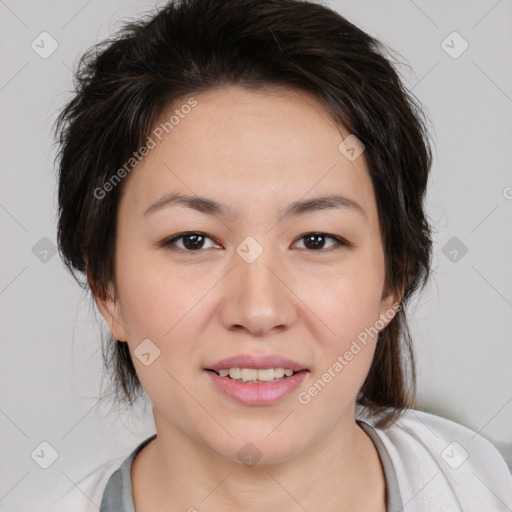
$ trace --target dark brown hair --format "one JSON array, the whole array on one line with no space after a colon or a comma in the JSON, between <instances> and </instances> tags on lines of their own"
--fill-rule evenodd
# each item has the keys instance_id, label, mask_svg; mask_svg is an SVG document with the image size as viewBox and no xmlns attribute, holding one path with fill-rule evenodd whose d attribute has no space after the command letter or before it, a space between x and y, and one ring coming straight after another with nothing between
<instances>
[{"instance_id":1,"label":"dark brown hair","mask_svg":"<svg viewBox=\"0 0 512 512\"><path fill-rule=\"evenodd\" d=\"M75 277L85 288L88 284L95 296L105 298L109 283L115 284L114 259L117 206L123 182L99 199L97 192L145 141L164 109L177 99L226 84L234 84L250 88L283 86L309 92L319 99L333 119L364 143L366 160L375 192L385 256L386 289L403 295L399 312L380 334L372 366L356 401L379 417L378 426L390 426L406 408L413 407L415 392L415 369L412 344L404 308L414 291L425 286L430 273L432 244L430 227L423 208L423 204L432 157L425 116L417 99L404 87L392 62L390 49L329 8L312 2L295 0L182 0L169 3L147 18L129 22L113 37L88 50L81 59L75 77L76 92L60 113L55 127L58 141L59 189L58 245L62 258ZM125 397L131 405L141 389L127 344L110 339L104 354L106 367L113 367L114 386L118 398ZM86 274L87 280L79 280L78 273Z\"/></svg>"}]
</instances>

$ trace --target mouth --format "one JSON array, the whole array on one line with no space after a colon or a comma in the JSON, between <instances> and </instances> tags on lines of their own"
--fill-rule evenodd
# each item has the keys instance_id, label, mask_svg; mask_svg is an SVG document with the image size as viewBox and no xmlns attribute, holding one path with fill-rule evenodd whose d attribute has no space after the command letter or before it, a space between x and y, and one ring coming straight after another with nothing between
<instances>
[{"instance_id":1,"label":"mouth","mask_svg":"<svg viewBox=\"0 0 512 512\"><path fill-rule=\"evenodd\" d=\"M231 367L218 369L205 368L204 372L217 391L238 403L248 406L269 406L277 403L289 396L299 388L309 371L305 369L299 370L285 369L281 367L260 369Z\"/></svg>"},{"instance_id":2,"label":"mouth","mask_svg":"<svg viewBox=\"0 0 512 512\"><path fill-rule=\"evenodd\" d=\"M218 370L212 369L204 369L207 371L215 373L219 377L231 380L235 382L247 384L265 384L283 381L299 373L307 372L310 371L306 369L300 370L293 370L280 367L263 369L245 368L232 367Z\"/></svg>"}]
</instances>

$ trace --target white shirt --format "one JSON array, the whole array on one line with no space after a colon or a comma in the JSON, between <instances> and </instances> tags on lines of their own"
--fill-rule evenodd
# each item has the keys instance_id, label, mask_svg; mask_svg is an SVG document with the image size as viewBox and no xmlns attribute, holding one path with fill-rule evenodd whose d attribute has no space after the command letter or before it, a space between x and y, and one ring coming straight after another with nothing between
<instances>
[{"instance_id":1,"label":"white shirt","mask_svg":"<svg viewBox=\"0 0 512 512\"><path fill-rule=\"evenodd\" d=\"M377 434L379 441L375 444L385 471L388 496L394 494L392 504L401 503L397 509L406 512L512 512L512 474L498 450L486 439L467 428L450 420L422 411L408 410L388 429L377 428L364 409L358 408L355 419L372 427L363 429ZM78 483L79 490L75 487L52 507L48 512L98 512L109 479L121 466L117 459L101 466ZM102 507L110 512L134 512L129 471L134 454L150 439L145 439L123 463L124 486L122 499L113 507ZM111 491L114 478L108 485ZM394 485L395 475L398 488ZM388 498L388 508L392 508Z\"/></svg>"}]
</instances>

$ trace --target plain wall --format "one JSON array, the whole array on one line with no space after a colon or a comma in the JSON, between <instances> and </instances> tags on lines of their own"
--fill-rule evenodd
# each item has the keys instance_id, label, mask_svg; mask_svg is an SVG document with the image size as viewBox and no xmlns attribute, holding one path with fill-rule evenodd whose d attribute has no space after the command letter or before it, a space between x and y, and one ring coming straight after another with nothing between
<instances>
[{"instance_id":1,"label":"plain wall","mask_svg":"<svg viewBox=\"0 0 512 512\"><path fill-rule=\"evenodd\" d=\"M1 360L0 428L1 432L0 507L9 510L30 510L29 503L38 503L38 511L66 487L111 458L126 457L136 445L155 431L150 408L138 407L132 416L96 407L103 372L100 347L100 317L54 253L56 240L56 185L51 125L72 89L71 72L82 52L117 29L119 20L137 16L153 7L153 2L108 0L100 2L52 0L43 2L6 0L0 3L0 66L1 151L0 223L2 236L0 276ZM427 203L429 215L435 229L434 268L431 285L409 309L418 365L418 408L449 418L479 432L495 444L512 468L512 259L512 23L512 2L500 1L341 0L328 3L350 20L400 53L411 68L400 68L405 83L421 101L434 127L435 155ZM46 471L38 466L30 455L45 440L58 451L58 459ZM59 43L56 51L44 60L30 45L45 30ZM446 52L441 43L455 30L469 43L467 50L455 59ZM454 39L452 53L461 48L462 40Z\"/></svg>"}]
</instances>

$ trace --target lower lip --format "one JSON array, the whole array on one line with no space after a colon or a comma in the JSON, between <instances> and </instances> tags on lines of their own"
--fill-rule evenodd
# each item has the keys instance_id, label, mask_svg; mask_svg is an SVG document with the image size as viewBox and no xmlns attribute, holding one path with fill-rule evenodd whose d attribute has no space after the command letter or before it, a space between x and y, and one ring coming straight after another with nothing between
<instances>
[{"instance_id":1,"label":"lower lip","mask_svg":"<svg viewBox=\"0 0 512 512\"><path fill-rule=\"evenodd\" d=\"M221 377L213 371L205 370L217 388L237 402L248 405L266 405L273 404L291 393L299 387L307 372L306 370L300 371L289 377L284 378L280 381L264 383L248 383L238 382L227 377Z\"/></svg>"}]
</instances>

